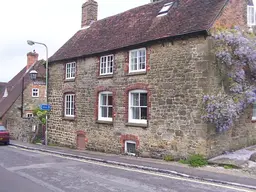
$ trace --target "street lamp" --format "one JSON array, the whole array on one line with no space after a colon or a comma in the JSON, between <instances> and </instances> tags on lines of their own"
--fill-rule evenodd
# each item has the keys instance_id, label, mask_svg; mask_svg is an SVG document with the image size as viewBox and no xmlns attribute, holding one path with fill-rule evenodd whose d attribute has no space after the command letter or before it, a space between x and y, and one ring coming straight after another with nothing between
<instances>
[{"instance_id":1,"label":"street lamp","mask_svg":"<svg viewBox=\"0 0 256 192\"><path fill-rule=\"evenodd\" d=\"M32 45L31 46L35 44L43 45L46 49L46 103L48 106L48 46L47 48L46 44L42 43L29 40L27 40L28 45ZM49 144L48 143L48 115L46 112L46 116L45 133L45 145ZM37 75L37 72L34 70L33 69L30 73L30 78L35 80Z\"/></svg>"}]
</instances>

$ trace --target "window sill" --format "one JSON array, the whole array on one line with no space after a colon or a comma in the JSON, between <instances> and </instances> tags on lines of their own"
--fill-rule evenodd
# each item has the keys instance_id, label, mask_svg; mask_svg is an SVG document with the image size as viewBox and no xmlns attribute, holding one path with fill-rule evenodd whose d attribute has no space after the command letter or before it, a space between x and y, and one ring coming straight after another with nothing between
<instances>
[{"instance_id":1,"label":"window sill","mask_svg":"<svg viewBox=\"0 0 256 192\"><path fill-rule=\"evenodd\" d=\"M126 75L129 76L142 75L146 75L147 73L147 71L141 71L137 72L130 72Z\"/></svg>"},{"instance_id":2,"label":"window sill","mask_svg":"<svg viewBox=\"0 0 256 192\"><path fill-rule=\"evenodd\" d=\"M75 121L75 117L67 117L65 116L61 119L64 120L71 121Z\"/></svg>"},{"instance_id":3,"label":"window sill","mask_svg":"<svg viewBox=\"0 0 256 192\"><path fill-rule=\"evenodd\" d=\"M71 79L65 79L64 82L75 82L75 78Z\"/></svg>"},{"instance_id":4,"label":"window sill","mask_svg":"<svg viewBox=\"0 0 256 192\"><path fill-rule=\"evenodd\" d=\"M107 75L100 75L96 78L100 79L109 78L113 78L113 74L109 74Z\"/></svg>"},{"instance_id":5,"label":"window sill","mask_svg":"<svg viewBox=\"0 0 256 192\"><path fill-rule=\"evenodd\" d=\"M138 123L126 123L125 126L129 126L136 127L148 128L148 124Z\"/></svg>"},{"instance_id":6,"label":"window sill","mask_svg":"<svg viewBox=\"0 0 256 192\"><path fill-rule=\"evenodd\" d=\"M96 123L101 124L106 124L113 125L113 121L107 121L101 120L97 120Z\"/></svg>"}]
</instances>

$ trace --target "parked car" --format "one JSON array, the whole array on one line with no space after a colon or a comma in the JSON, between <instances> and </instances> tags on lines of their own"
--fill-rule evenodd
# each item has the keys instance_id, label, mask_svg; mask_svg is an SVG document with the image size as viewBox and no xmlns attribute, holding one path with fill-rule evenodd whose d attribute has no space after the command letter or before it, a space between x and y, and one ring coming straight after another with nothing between
<instances>
[{"instance_id":1,"label":"parked car","mask_svg":"<svg viewBox=\"0 0 256 192\"><path fill-rule=\"evenodd\" d=\"M0 125L0 143L4 143L2 144L8 145L10 140L10 136L8 130L2 125Z\"/></svg>"}]
</instances>

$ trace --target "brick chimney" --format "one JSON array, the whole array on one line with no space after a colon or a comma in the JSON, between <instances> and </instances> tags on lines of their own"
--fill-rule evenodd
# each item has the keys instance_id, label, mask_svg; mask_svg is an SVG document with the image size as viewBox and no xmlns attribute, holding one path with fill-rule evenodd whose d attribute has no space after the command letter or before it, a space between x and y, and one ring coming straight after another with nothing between
<instances>
[{"instance_id":1,"label":"brick chimney","mask_svg":"<svg viewBox=\"0 0 256 192\"><path fill-rule=\"evenodd\" d=\"M82 6L82 18L81 27L83 28L89 26L95 21L97 21L98 11L98 3L96 1L92 0L87 0Z\"/></svg>"},{"instance_id":2,"label":"brick chimney","mask_svg":"<svg viewBox=\"0 0 256 192\"><path fill-rule=\"evenodd\" d=\"M34 51L32 52L27 53L27 64L26 69L28 70L34 63L38 61L38 55L39 57L38 53L37 53Z\"/></svg>"}]
</instances>

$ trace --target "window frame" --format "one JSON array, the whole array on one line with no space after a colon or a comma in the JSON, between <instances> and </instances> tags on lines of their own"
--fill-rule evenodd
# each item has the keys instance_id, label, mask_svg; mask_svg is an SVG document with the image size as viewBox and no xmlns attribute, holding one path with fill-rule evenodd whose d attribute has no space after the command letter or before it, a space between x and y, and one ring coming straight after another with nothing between
<instances>
[{"instance_id":1,"label":"window frame","mask_svg":"<svg viewBox=\"0 0 256 192\"><path fill-rule=\"evenodd\" d=\"M34 117L33 113L26 113L26 118L33 118ZM30 115L32 116L29 116Z\"/></svg>"},{"instance_id":2,"label":"window frame","mask_svg":"<svg viewBox=\"0 0 256 192\"><path fill-rule=\"evenodd\" d=\"M114 54L109 54L111 55L105 55L100 57L100 60L99 73L100 76L109 75L113 75L114 67ZM106 71L104 74L104 72L102 74L102 59L103 59L106 58L106 67L105 65L106 70L105 71ZM107 70L109 67L109 71L110 71L111 62L110 64L109 62L109 57L112 57L112 62L111 60L112 64L112 72L111 72L107 72ZM103 67L103 71L104 71L104 66Z\"/></svg>"},{"instance_id":3,"label":"window frame","mask_svg":"<svg viewBox=\"0 0 256 192\"><path fill-rule=\"evenodd\" d=\"M101 91L103 92L99 92L98 95L98 120L101 121L107 121L112 122L113 120L113 92L109 91ZM106 105L104 106L108 108L107 113L109 112L109 108L112 107L112 115L111 119L110 117L103 117L101 116L102 112L102 108L100 108L104 105L101 104L102 99L101 101L101 97L103 94L107 94L108 95L107 98L107 103L108 101L108 97L111 93L112 97L112 105Z\"/></svg>"},{"instance_id":4,"label":"window frame","mask_svg":"<svg viewBox=\"0 0 256 192\"><path fill-rule=\"evenodd\" d=\"M170 2L165 4L164 5L161 9L158 14L158 17L161 16L167 15L169 11L174 4L174 2Z\"/></svg>"},{"instance_id":5,"label":"window frame","mask_svg":"<svg viewBox=\"0 0 256 192\"><path fill-rule=\"evenodd\" d=\"M139 89L135 89L137 90L133 90L129 91L128 102L128 123L143 124L145 124L145 126L148 122L148 92L147 90ZM133 114L132 107L135 107L131 105L132 103L132 95L133 93L137 93L141 94L142 93L146 93L147 95L147 104L146 108L147 112L147 119L133 119ZM143 107L145 108L145 106L138 106L140 109ZM140 104L140 99L139 102Z\"/></svg>"},{"instance_id":6,"label":"window frame","mask_svg":"<svg viewBox=\"0 0 256 192\"><path fill-rule=\"evenodd\" d=\"M125 152L124 150L125 154L132 155L136 155L136 153L131 153L127 151L127 145L128 143L135 144L135 151L136 149L137 145L136 147L137 143L135 141L129 140L125 140L124 147Z\"/></svg>"},{"instance_id":7,"label":"window frame","mask_svg":"<svg viewBox=\"0 0 256 192\"><path fill-rule=\"evenodd\" d=\"M141 48L137 49L134 49L129 51L129 73L135 73L142 72L146 72L147 66L147 49L145 48ZM145 68L143 69L138 69L138 67L140 64L138 61L139 55L138 57L138 52L141 51L143 51L141 50L145 51ZM132 70L132 52L136 52L137 56L136 59L137 57L137 70Z\"/></svg>"},{"instance_id":8,"label":"window frame","mask_svg":"<svg viewBox=\"0 0 256 192\"><path fill-rule=\"evenodd\" d=\"M253 103L252 106L252 116L251 121L256 122L256 103Z\"/></svg>"},{"instance_id":9,"label":"window frame","mask_svg":"<svg viewBox=\"0 0 256 192\"><path fill-rule=\"evenodd\" d=\"M256 25L256 13L255 6L253 5L247 5L247 24L248 26L252 26ZM253 16L254 19L253 20L255 21L251 22L252 15L250 15L251 11L250 13L250 9L253 9L253 14L254 18Z\"/></svg>"},{"instance_id":10,"label":"window frame","mask_svg":"<svg viewBox=\"0 0 256 192\"><path fill-rule=\"evenodd\" d=\"M34 98L38 98L39 96L39 92L40 92L39 88L32 88L32 97ZM37 90L37 95L35 97L34 94L34 90Z\"/></svg>"},{"instance_id":11,"label":"window frame","mask_svg":"<svg viewBox=\"0 0 256 192\"><path fill-rule=\"evenodd\" d=\"M65 94L64 95L64 116L67 117L75 117L75 94L73 93L67 93ZM69 114L67 114L67 98L68 96L72 96L73 97L73 114L71 114L72 110L72 107L71 105L72 101L71 103L70 101L69 110Z\"/></svg>"},{"instance_id":12,"label":"window frame","mask_svg":"<svg viewBox=\"0 0 256 192\"><path fill-rule=\"evenodd\" d=\"M66 63L65 68L65 78L66 80L70 80L75 79L76 75L76 62L68 62L70 63ZM72 74L72 68L74 68L74 76L72 76L73 72ZM74 67L72 66L74 63ZM69 67L68 66L70 66L70 70ZM68 70L69 68L69 72Z\"/></svg>"}]
</instances>

